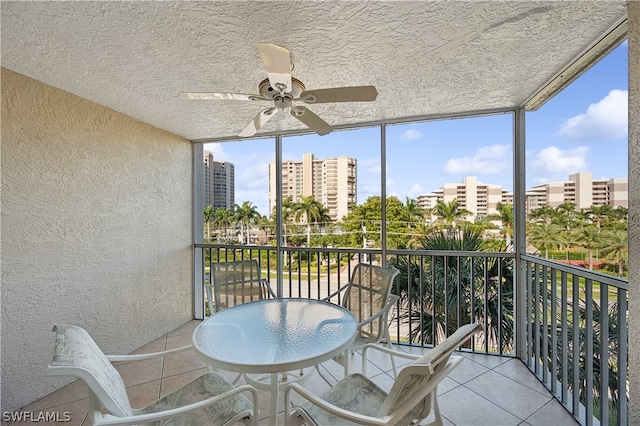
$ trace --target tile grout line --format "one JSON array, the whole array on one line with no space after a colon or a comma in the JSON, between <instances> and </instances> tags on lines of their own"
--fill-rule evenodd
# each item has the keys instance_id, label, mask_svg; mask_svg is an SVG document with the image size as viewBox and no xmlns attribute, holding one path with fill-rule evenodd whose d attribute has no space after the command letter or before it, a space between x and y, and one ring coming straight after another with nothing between
<instances>
[{"instance_id":1,"label":"tile grout line","mask_svg":"<svg viewBox=\"0 0 640 426\"><path fill-rule=\"evenodd\" d=\"M537 390L526 384L516 380L498 371L494 369L506 364L505 363L502 364L491 369L491 370L500 375L531 390L541 395L549 397L550 396L553 400L555 397L550 390L546 389L546 385L537 379L537 377L533 374L530 375L541 385L545 388L546 392L544 393ZM517 360L519 363L523 361Z\"/></svg>"}]
</instances>

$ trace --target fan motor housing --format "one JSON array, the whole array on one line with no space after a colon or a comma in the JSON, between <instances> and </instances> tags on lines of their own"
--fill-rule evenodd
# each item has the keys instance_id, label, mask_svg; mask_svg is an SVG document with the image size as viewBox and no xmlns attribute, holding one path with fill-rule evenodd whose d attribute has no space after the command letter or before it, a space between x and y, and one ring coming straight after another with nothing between
<instances>
[{"instance_id":1,"label":"fan motor housing","mask_svg":"<svg viewBox=\"0 0 640 426\"><path fill-rule=\"evenodd\" d=\"M265 98L270 99L274 99L275 95L279 95L279 91L271 87L270 83L268 78L259 83L259 94ZM285 94L289 95L293 99L299 98L302 92L304 92L305 88L304 84L299 80L293 77L292 78L292 87L290 91Z\"/></svg>"}]
</instances>

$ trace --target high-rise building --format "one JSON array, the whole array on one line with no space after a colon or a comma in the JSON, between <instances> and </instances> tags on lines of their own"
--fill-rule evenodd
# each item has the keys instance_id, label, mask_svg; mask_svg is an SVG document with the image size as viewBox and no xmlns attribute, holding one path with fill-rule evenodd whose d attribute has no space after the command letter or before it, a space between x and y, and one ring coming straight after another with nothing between
<instances>
[{"instance_id":1,"label":"high-rise building","mask_svg":"<svg viewBox=\"0 0 640 426\"><path fill-rule=\"evenodd\" d=\"M293 202L300 202L303 196L312 196L327 208L332 221L339 221L357 204L357 159L345 156L322 159L315 159L313 154L305 153L301 161L287 161L282 163L282 199L290 197ZM272 162L269 166L269 211L272 212L276 204L276 163Z\"/></svg>"},{"instance_id":2,"label":"high-rise building","mask_svg":"<svg viewBox=\"0 0 640 426\"><path fill-rule=\"evenodd\" d=\"M619 207L628 207L628 178L592 179L592 172L582 172L569 175L569 180L553 182L538 185L527 191L527 213L537 208L548 205L554 208L566 202L574 203L577 210L586 209L593 206L609 205L614 208Z\"/></svg>"},{"instance_id":3,"label":"high-rise building","mask_svg":"<svg viewBox=\"0 0 640 426\"><path fill-rule=\"evenodd\" d=\"M426 194L418 197L418 204L424 208L433 208L438 200L448 204L455 199L457 199L459 207L470 212L467 220L473 221L476 217L497 214L498 212L496 208L499 203L508 203L513 201L512 195L505 190L499 185L480 183L474 175L463 178L462 183L446 183L439 189L430 194Z\"/></svg>"},{"instance_id":4,"label":"high-rise building","mask_svg":"<svg viewBox=\"0 0 640 426\"><path fill-rule=\"evenodd\" d=\"M204 160L204 195L203 199L204 207L211 205L214 208L233 209L235 202L235 190L234 165L228 162L214 161L212 152L204 151L203 162Z\"/></svg>"}]
</instances>

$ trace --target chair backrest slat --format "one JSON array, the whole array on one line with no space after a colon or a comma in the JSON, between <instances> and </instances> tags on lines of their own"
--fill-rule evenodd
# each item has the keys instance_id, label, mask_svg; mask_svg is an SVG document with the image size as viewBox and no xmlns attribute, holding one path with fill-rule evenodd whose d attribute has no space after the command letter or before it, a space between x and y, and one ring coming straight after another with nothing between
<instances>
[{"instance_id":1,"label":"chair backrest slat","mask_svg":"<svg viewBox=\"0 0 640 426\"><path fill-rule=\"evenodd\" d=\"M214 291L214 310L218 312L229 307L268 297L266 288L262 281L259 265L257 261L252 259L239 261L214 263L211 265L212 283Z\"/></svg>"},{"instance_id":2,"label":"chair backrest slat","mask_svg":"<svg viewBox=\"0 0 640 426\"><path fill-rule=\"evenodd\" d=\"M56 337L53 358L48 370L47 375L69 375L81 378L111 414L119 417L132 415L132 411L123 380L118 372L86 331L79 326L58 324L53 329L56 333Z\"/></svg>"},{"instance_id":3,"label":"chair backrest slat","mask_svg":"<svg viewBox=\"0 0 640 426\"><path fill-rule=\"evenodd\" d=\"M420 392L425 390L429 382L438 372L444 368L453 352L473 336L482 326L477 323L471 323L463 326L459 328L449 337L422 356L408 365L401 371L388 394L386 399L381 408L379 415L384 416L389 414L401 407ZM424 404L430 404L429 391L424 396ZM413 420L411 413L404 420Z\"/></svg>"},{"instance_id":4,"label":"chair backrest slat","mask_svg":"<svg viewBox=\"0 0 640 426\"><path fill-rule=\"evenodd\" d=\"M383 309L388 300L394 278L400 272L395 269L360 263L354 267L350 280L350 284L346 291L342 302L342 306L349 310L355 317L358 322L362 322ZM384 315L376 320L359 328L358 333L363 337L373 340L379 340L383 329L383 321L387 320Z\"/></svg>"}]
</instances>

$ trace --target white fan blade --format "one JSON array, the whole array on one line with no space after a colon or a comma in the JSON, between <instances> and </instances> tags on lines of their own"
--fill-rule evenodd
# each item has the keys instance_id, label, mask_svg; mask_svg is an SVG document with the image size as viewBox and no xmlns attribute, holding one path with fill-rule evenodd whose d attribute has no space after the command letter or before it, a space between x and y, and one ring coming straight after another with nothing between
<instances>
[{"instance_id":1,"label":"white fan blade","mask_svg":"<svg viewBox=\"0 0 640 426\"><path fill-rule=\"evenodd\" d=\"M184 92L179 95L180 98L185 99L208 100L214 99L215 100L244 100L242 101L251 100L268 100L259 95L251 94L223 93L217 92Z\"/></svg>"},{"instance_id":2,"label":"white fan blade","mask_svg":"<svg viewBox=\"0 0 640 426\"><path fill-rule=\"evenodd\" d=\"M291 65L290 54L288 50L282 47L272 44L262 43L258 43L258 48L268 76L271 87L277 90L281 90L286 93L291 91L292 87L291 74Z\"/></svg>"},{"instance_id":3,"label":"white fan blade","mask_svg":"<svg viewBox=\"0 0 640 426\"><path fill-rule=\"evenodd\" d=\"M255 135L256 132L261 129L264 124L271 118L275 115L276 110L275 106L264 110L259 113L239 134L240 137L249 137Z\"/></svg>"},{"instance_id":4,"label":"white fan blade","mask_svg":"<svg viewBox=\"0 0 640 426\"><path fill-rule=\"evenodd\" d=\"M340 102L363 102L376 100L378 94L376 88L371 85L367 86L358 86L335 88L312 90L302 92L300 98L303 102L313 104L317 103Z\"/></svg>"},{"instance_id":5,"label":"white fan blade","mask_svg":"<svg viewBox=\"0 0 640 426\"><path fill-rule=\"evenodd\" d=\"M329 133L334 130L331 126L315 114L305 107L301 106L298 106L291 108L291 115L298 119L319 135L324 135Z\"/></svg>"}]
</instances>

